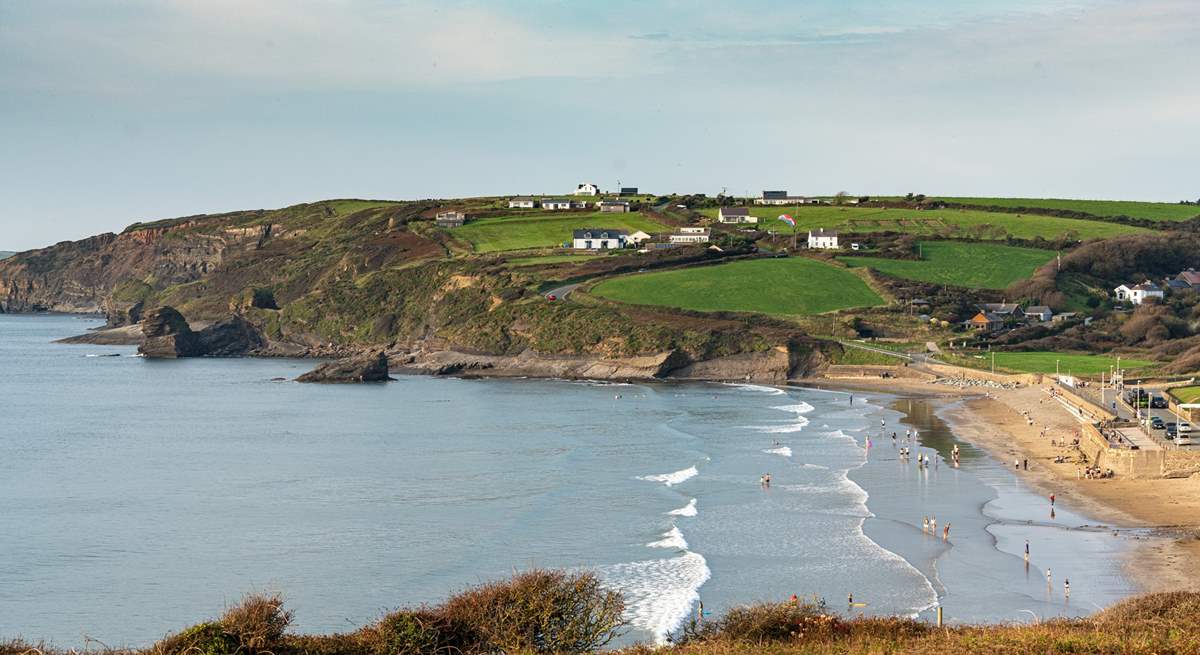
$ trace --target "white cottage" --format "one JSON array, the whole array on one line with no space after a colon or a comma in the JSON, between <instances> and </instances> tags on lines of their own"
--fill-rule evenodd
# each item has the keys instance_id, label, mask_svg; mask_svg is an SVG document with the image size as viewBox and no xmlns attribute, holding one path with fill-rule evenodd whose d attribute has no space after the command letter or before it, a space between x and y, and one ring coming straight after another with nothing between
<instances>
[{"instance_id":1,"label":"white cottage","mask_svg":"<svg viewBox=\"0 0 1200 655\"><path fill-rule=\"evenodd\" d=\"M508 208L521 208L530 209L536 207L536 201L530 197L519 197L508 200Z\"/></svg>"},{"instance_id":2,"label":"white cottage","mask_svg":"<svg viewBox=\"0 0 1200 655\"><path fill-rule=\"evenodd\" d=\"M710 232L709 228L703 227L680 227L676 233L670 235L669 240L671 244L687 244L706 243L710 241Z\"/></svg>"},{"instance_id":3,"label":"white cottage","mask_svg":"<svg viewBox=\"0 0 1200 655\"><path fill-rule=\"evenodd\" d=\"M622 230L595 228L573 230L573 248L581 250L597 250L616 249L624 247L628 240L628 234Z\"/></svg>"},{"instance_id":4,"label":"white cottage","mask_svg":"<svg viewBox=\"0 0 1200 655\"><path fill-rule=\"evenodd\" d=\"M838 232L834 230L828 230L821 228L814 231L810 230L808 234L808 247L818 249L839 249L838 236Z\"/></svg>"},{"instance_id":5,"label":"white cottage","mask_svg":"<svg viewBox=\"0 0 1200 655\"><path fill-rule=\"evenodd\" d=\"M1148 298L1155 298L1161 301L1165 295L1162 288L1152 282L1145 282L1131 287L1127 285L1122 285L1113 290L1117 301L1129 302L1135 305L1143 304Z\"/></svg>"},{"instance_id":6,"label":"white cottage","mask_svg":"<svg viewBox=\"0 0 1200 655\"><path fill-rule=\"evenodd\" d=\"M718 222L725 224L757 224L758 218L750 214L748 207L720 207L718 214Z\"/></svg>"},{"instance_id":7,"label":"white cottage","mask_svg":"<svg viewBox=\"0 0 1200 655\"><path fill-rule=\"evenodd\" d=\"M593 183L582 183L577 185L574 195L598 196L600 192L598 186Z\"/></svg>"},{"instance_id":8,"label":"white cottage","mask_svg":"<svg viewBox=\"0 0 1200 655\"><path fill-rule=\"evenodd\" d=\"M573 208L573 202L567 199L553 198L549 199L543 198L540 202L541 208L544 210L569 210Z\"/></svg>"}]
</instances>

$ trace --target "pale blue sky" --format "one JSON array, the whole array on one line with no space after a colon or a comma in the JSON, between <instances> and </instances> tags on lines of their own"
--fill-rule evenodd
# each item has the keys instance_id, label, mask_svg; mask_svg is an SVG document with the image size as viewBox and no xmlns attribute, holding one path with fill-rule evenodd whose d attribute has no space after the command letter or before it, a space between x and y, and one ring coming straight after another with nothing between
<instances>
[{"instance_id":1,"label":"pale blue sky","mask_svg":"<svg viewBox=\"0 0 1200 655\"><path fill-rule=\"evenodd\" d=\"M798 193L927 193L1174 200L1200 197L1200 66L1200 3L1193 0L992 0L637 1L398 2L379 0L0 0L0 248L30 248L120 228L134 221L205 212L279 206L332 197L410 198L565 191L581 181L635 185L654 192L748 192L779 187Z\"/></svg>"}]
</instances>

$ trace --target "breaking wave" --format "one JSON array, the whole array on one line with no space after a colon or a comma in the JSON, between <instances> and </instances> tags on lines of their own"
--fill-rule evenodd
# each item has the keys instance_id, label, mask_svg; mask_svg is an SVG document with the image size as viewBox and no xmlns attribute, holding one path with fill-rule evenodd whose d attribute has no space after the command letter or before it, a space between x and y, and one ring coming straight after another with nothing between
<instances>
[{"instance_id":1,"label":"breaking wave","mask_svg":"<svg viewBox=\"0 0 1200 655\"><path fill-rule=\"evenodd\" d=\"M658 644L665 644L668 636L682 624L699 598L699 589L712 575L704 557L696 553L686 552L674 558L635 562L599 567L596 571L606 587L622 593L626 602L626 615L633 627L651 632Z\"/></svg>"},{"instance_id":2,"label":"breaking wave","mask_svg":"<svg viewBox=\"0 0 1200 655\"><path fill-rule=\"evenodd\" d=\"M669 487L679 484L697 475L699 470L694 466L670 473L644 476L637 477L640 480L654 482L660 482Z\"/></svg>"},{"instance_id":3,"label":"breaking wave","mask_svg":"<svg viewBox=\"0 0 1200 655\"><path fill-rule=\"evenodd\" d=\"M697 515L697 499L693 498L686 506L668 512L669 515L688 517L693 517Z\"/></svg>"},{"instance_id":4,"label":"breaking wave","mask_svg":"<svg viewBox=\"0 0 1200 655\"><path fill-rule=\"evenodd\" d=\"M681 550L685 550L689 547L682 533L677 526L673 526L670 530L662 534L660 540L646 544L647 547L654 548L665 548Z\"/></svg>"}]
</instances>

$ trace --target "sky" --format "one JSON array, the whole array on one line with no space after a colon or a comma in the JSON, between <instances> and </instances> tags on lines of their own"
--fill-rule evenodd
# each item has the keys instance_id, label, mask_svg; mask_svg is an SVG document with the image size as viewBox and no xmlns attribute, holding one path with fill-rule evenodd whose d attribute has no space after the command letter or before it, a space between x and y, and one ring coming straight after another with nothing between
<instances>
[{"instance_id":1,"label":"sky","mask_svg":"<svg viewBox=\"0 0 1200 655\"><path fill-rule=\"evenodd\" d=\"M755 194L764 189L785 189L795 194L924 194L1095 198L1175 201L1200 197L1200 38L1200 3L1195 0L738 0L493 0L0 0L0 250L32 248L109 231L143 220L349 197L402 199L569 192L578 182L631 186L657 193Z\"/></svg>"}]
</instances>

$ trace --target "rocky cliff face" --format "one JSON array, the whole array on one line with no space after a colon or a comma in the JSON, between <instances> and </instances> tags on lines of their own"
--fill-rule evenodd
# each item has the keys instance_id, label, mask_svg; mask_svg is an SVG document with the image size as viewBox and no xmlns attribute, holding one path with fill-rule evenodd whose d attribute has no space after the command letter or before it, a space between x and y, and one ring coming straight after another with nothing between
<instances>
[{"instance_id":1,"label":"rocky cliff face","mask_svg":"<svg viewBox=\"0 0 1200 655\"><path fill-rule=\"evenodd\" d=\"M253 354L262 350L267 346L267 342L257 328L238 314L212 324L199 331L193 331L185 318L173 307L161 307L147 313L141 323L142 337L138 353L151 358L208 357L235 357Z\"/></svg>"},{"instance_id":2,"label":"rocky cliff face","mask_svg":"<svg viewBox=\"0 0 1200 655\"><path fill-rule=\"evenodd\" d=\"M223 235L210 235L187 230L192 225L185 222L165 227L136 230L117 235L109 233L74 242L64 242L50 247L18 254L0 262L0 312L56 311L82 313L100 313L106 310L106 301L117 285L125 281L149 279L162 286L196 281L219 266L232 241Z\"/></svg>"}]
</instances>

